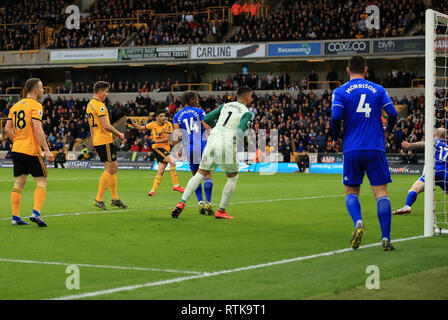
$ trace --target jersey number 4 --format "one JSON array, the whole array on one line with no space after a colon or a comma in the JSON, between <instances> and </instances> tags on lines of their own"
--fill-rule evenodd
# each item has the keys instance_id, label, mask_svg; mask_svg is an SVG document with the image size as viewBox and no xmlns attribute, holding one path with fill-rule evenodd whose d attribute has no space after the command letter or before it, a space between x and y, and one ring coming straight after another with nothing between
<instances>
[{"instance_id":1,"label":"jersey number 4","mask_svg":"<svg viewBox=\"0 0 448 320\"><path fill-rule=\"evenodd\" d=\"M370 105L369 103L365 103L366 95L367 94L361 94L360 100L358 106L355 112L364 113L366 118L368 118L370 117L370 113L372 109L371 110Z\"/></svg>"}]
</instances>

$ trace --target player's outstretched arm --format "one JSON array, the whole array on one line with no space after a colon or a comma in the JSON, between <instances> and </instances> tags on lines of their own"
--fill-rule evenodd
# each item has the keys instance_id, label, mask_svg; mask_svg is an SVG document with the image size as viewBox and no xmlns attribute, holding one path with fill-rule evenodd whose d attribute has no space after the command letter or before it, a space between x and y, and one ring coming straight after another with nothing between
<instances>
[{"instance_id":1,"label":"player's outstretched arm","mask_svg":"<svg viewBox=\"0 0 448 320\"><path fill-rule=\"evenodd\" d=\"M127 124L128 124L134 127L135 129L143 131L144 130L146 130L145 126L142 126L136 123L132 122L132 120L131 119L127 119Z\"/></svg>"},{"instance_id":2,"label":"player's outstretched arm","mask_svg":"<svg viewBox=\"0 0 448 320\"><path fill-rule=\"evenodd\" d=\"M35 133L39 143L44 150L45 157L50 163L54 161L54 156L50 151L47 143L45 134L42 128L42 124L40 120L32 119L32 121Z\"/></svg>"},{"instance_id":3,"label":"player's outstretched arm","mask_svg":"<svg viewBox=\"0 0 448 320\"><path fill-rule=\"evenodd\" d=\"M424 148L425 144L425 141L421 141L410 143L406 141L403 141L401 145L403 148L408 149L420 148Z\"/></svg>"}]
</instances>

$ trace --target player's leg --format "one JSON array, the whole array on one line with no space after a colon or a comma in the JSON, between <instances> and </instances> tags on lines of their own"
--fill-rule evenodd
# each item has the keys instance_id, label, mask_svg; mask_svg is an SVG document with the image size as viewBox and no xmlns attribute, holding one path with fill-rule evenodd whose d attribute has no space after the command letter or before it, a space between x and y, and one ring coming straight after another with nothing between
<instances>
[{"instance_id":1,"label":"player's leg","mask_svg":"<svg viewBox=\"0 0 448 320\"><path fill-rule=\"evenodd\" d=\"M47 227L46 223L42 220L41 213L41 209L45 201L47 184L47 171L42 157L33 157L30 161L30 171L35 181L36 185L34 193L33 211L29 219L40 227Z\"/></svg>"},{"instance_id":2,"label":"player's leg","mask_svg":"<svg viewBox=\"0 0 448 320\"><path fill-rule=\"evenodd\" d=\"M382 246L385 251L389 251L394 250L394 247L392 246L390 237L391 231L391 219L392 214L390 200L388 197L387 186L386 184L384 185L376 186L372 186L372 189L377 202L377 212L378 218L380 225L382 237Z\"/></svg>"},{"instance_id":3,"label":"player's leg","mask_svg":"<svg viewBox=\"0 0 448 320\"><path fill-rule=\"evenodd\" d=\"M346 207L354 225L354 230L350 242L351 248L355 249L359 248L362 237L365 231L365 227L362 218L360 201L359 203L360 185L362 184L365 171L365 160L362 152L353 151L344 154L343 175L343 181L345 188L345 193Z\"/></svg>"},{"instance_id":4,"label":"player's leg","mask_svg":"<svg viewBox=\"0 0 448 320\"><path fill-rule=\"evenodd\" d=\"M117 192L117 181L118 165L117 161L113 161L111 162L107 162L108 164L108 171L111 176L109 182L109 186L111 193L111 206L113 206L121 208L126 209L127 207L120 199Z\"/></svg>"},{"instance_id":5,"label":"player's leg","mask_svg":"<svg viewBox=\"0 0 448 320\"><path fill-rule=\"evenodd\" d=\"M195 191L204 179L207 174L209 174L209 171L200 168L193 177L189 180L187 184L184 192L180 201L173 210L171 214L173 218L177 218L183 210L185 206L185 204Z\"/></svg>"},{"instance_id":6,"label":"player's leg","mask_svg":"<svg viewBox=\"0 0 448 320\"><path fill-rule=\"evenodd\" d=\"M412 209L411 208L414 203L415 203L418 194L424 191L424 180L425 178L424 173L412 186L409 190L406 198L405 205L405 206L397 210L392 213L394 215L400 215L404 214L411 213Z\"/></svg>"},{"instance_id":7,"label":"player's leg","mask_svg":"<svg viewBox=\"0 0 448 320\"><path fill-rule=\"evenodd\" d=\"M377 202L377 214L380 225L382 237L382 245L384 250L389 251L394 249L390 241L392 213L390 200L388 196L387 188L387 184L392 182L389 169L389 166L384 152L376 151L369 151L365 153L369 156L370 160L367 170L367 174L375 197Z\"/></svg>"},{"instance_id":8,"label":"player's leg","mask_svg":"<svg viewBox=\"0 0 448 320\"><path fill-rule=\"evenodd\" d=\"M213 137L209 137L209 139L205 148L198 171L196 173L188 182L185 189L180 202L176 206L173 210L171 214L173 218L177 218L183 210L187 201L192 195L205 178L212 170L216 170L218 166L215 161L215 147L220 143L216 143Z\"/></svg>"},{"instance_id":9,"label":"player's leg","mask_svg":"<svg viewBox=\"0 0 448 320\"><path fill-rule=\"evenodd\" d=\"M199 209L199 213L204 215L206 212L205 208L205 204L203 200L202 185L203 184L199 184L195 192L198 202ZM190 169L193 177L197 172L198 168L198 164L196 168L195 165L194 165L190 164Z\"/></svg>"},{"instance_id":10,"label":"player's leg","mask_svg":"<svg viewBox=\"0 0 448 320\"><path fill-rule=\"evenodd\" d=\"M174 158L170 155L169 155L165 157L164 162L169 163L170 165L170 171L173 183L173 190L176 191L183 193L184 191L184 189L180 186L178 182L178 178L176 170L176 162Z\"/></svg>"},{"instance_id":11,"label":"player's leg","mask_svg":"<svg viewBox=\"0 0 448 320\"><path fill-rule=\"evenodd\" d=\"M210 172L205 176L204 185L204 189L206 200L205 205L205 209L209 216L210 215L214 215L214 214L211 203L211 199L213 187L213 181L211 176L211 172Z\"/></svg>"},{"instance_id":12,"label":"player's leg","mask_svg":"<svg viewBox=\"0 0 448 320\"><path fill-rule=\"evenodd\" d=\"M36 223L39 227L47 227L46 223L43 220L41 216L41 209L45 201L47 184L47 178L45 177L34 177L34 178L36 185L34 193L34 201L32 215L31 213L30 219L31 221Z\"/></svg>"},{"instance_id":13,"label":"player's leg","mask_svg":"<svg viewBox=\"0 0 448 320\"><path fill-rule=\"evenodd\" d=\"M239 176L238 177L239 164L237 160L236 145L232 141L231 143L223 144L222 155L222 162L220 163L222 170L227 172L227 181L223 189L222 194L221 200L219 208L215 214L215 218L235 219L226 212L226 208L236 188L237 183Z\"/></svg>"},{"instance_id":14,"label":"player's leg","mask_svg":"<svg viewBox=\"0 0 448 320\"><path fill-rule=\"evenodd\" d=\"M233 219L235 218L230 216L229 215L226 211L226 208L236 188L237 183L239 176L238 177L238 172L228 172L227 175L227 181L223 189L222 194L221 201L218 209L215 215L216 218Z\"/></svg>"},{"instance_id":15,"label":"player's leg","mask_svg":"<svg viewBox=\"0 0 448 320\"><path fill-rule=\"evenodd\" d=\"M107 149L107 145L101 145L99 146L95 146L95 149L104 165L104 170L100 178L98 188L97 194L94 200L94 206L98 207L104 210L108 210L103 200L104 195L107 189L112 183L113 166L112 161L109 150Z\"/></svg>"},{"instance_id":16,"label":"player's leg","mask_svg":"<svg viewBox=\"0 0 448 320\"><path fill-rule=\"evenodd\" d=\"M167 166L167 163L159 160L158 158L158 171L156 176L154 179L153 185L149 193L148 192L148 196L154 196L154 195L158 188L160 184L164 173Z\"/></svg>"},{"instance_id":17,"label":"player's leg","mask_svg":"<svg viewBox=\"0 0 448 320\"><path fill-rule=\"evenodd\" d=\"M27 175L23 174L16 177L14 177L14 186L11 192L11 201L12 217L11 224L14 225L29 225L29 223L25 222L20 216L21 193L26 183L26 176Z\"/></svg>"}]
</instances>

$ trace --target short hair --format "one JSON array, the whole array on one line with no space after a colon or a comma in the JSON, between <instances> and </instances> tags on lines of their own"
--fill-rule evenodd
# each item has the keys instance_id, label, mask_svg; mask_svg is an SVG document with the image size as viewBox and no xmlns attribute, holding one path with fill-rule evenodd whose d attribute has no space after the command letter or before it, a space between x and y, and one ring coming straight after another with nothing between
<instances>
[{"instance_id":1,"label":"short hair","mask_svg":"<svg viewBox=\"0 0 448 320\"><path fill-rule=\"evenodd\" d=\"M435 130L435 134L438 139L446 139L446 129L441 127L440 127Z\"/></svg>"},{"instance_id":2,"label":"short hair","mask_svg":"<svg viewBox=\"0 0 448 320\"><path fill-rule=\"evenodd\" d=\"M38 78L31 78L27 80L24 87L24 94L26 95L37 87L38 84L41 80Z\"/></svg>"},{"instance_id":3,"label":"short hair","mask_svg":"<svg viewBox=\"0 0 448 320\"><path fill-rule=\"evenodd\" d=\"M197 94L195 92L191 91L187 91L181 96L181 100L182 104L187 105L191 103L191 101L197 97Z\"/></svg>"},{"instance_id":4,"label":"short hair","mask_svg":"<svg viewBox=\"0 0 448 320\"><path fill-rule=\"evenodd\" d=\"M253 91L250 87L244 86L237 88L237 96L240 97L246 96L247 94L252 92Z\"/></svg>"},{"instance_id":5,"label":"short hair","mask_svg":"<svg viewBox=\"0 0 448 320\"><path fill-rule=\"evenodd\" d=\"M351 57L348 63L348 68L349 68L351 73L360 74L364 73L364 71L366 66L366 62L365 58L359 55L355 55Z\"/></svg>"},{"instance_id":6,"label":"short hair","mask_svg":"<svg viewBox=\"0 0 448 320\"><path fill-rule=\"evenodd\" d=\"M108 88L110 88L110 86L109 82L101 81L99 81L94 84L94 93L98 93L99 91L104 90Z\"/></svg>"},{"instance_id":7,"label":"short hair","mask_svg":"<svg viewBox=\"0 0 448 320\"><path fill-rule=\"evenodd\" d=\"M166 114L166 110L162 109L160 109L156 111L156 116L158 116L163 113Z\"/></svg>"}]
</instances>

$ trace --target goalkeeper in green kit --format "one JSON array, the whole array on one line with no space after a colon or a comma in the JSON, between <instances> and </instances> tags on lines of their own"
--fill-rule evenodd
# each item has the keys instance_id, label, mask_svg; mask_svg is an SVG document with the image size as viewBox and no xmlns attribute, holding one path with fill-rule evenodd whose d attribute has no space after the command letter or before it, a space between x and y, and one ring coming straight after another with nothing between
<instances>
[{"instance_id":1,"label":"goalkeeper in green kit","mask_svg":"<svg viewBox=\"0 0 448 320\"><path fill-rule=\"evenodd\" d=\"M177 218L184 209L186 202L192 195L208 173L213 170L217 170L218 164L226 173L228 178L223 190L221 201L219 207L215 214L215 218L226 219L235 219L226 212L226 208L235 190L238 179L238 174L239 164L237 158L237 136L238 130L245 131L248 123L252 118L252 114L247 107L252 101L253 90L248 87L240 87L237 91L237 101L224 104L206 115L203 121L213 128L207 141L198 171L189 181L186 187L181 200L173 210L171 214L173 218Z\"/></svg>"}]
</instances>

